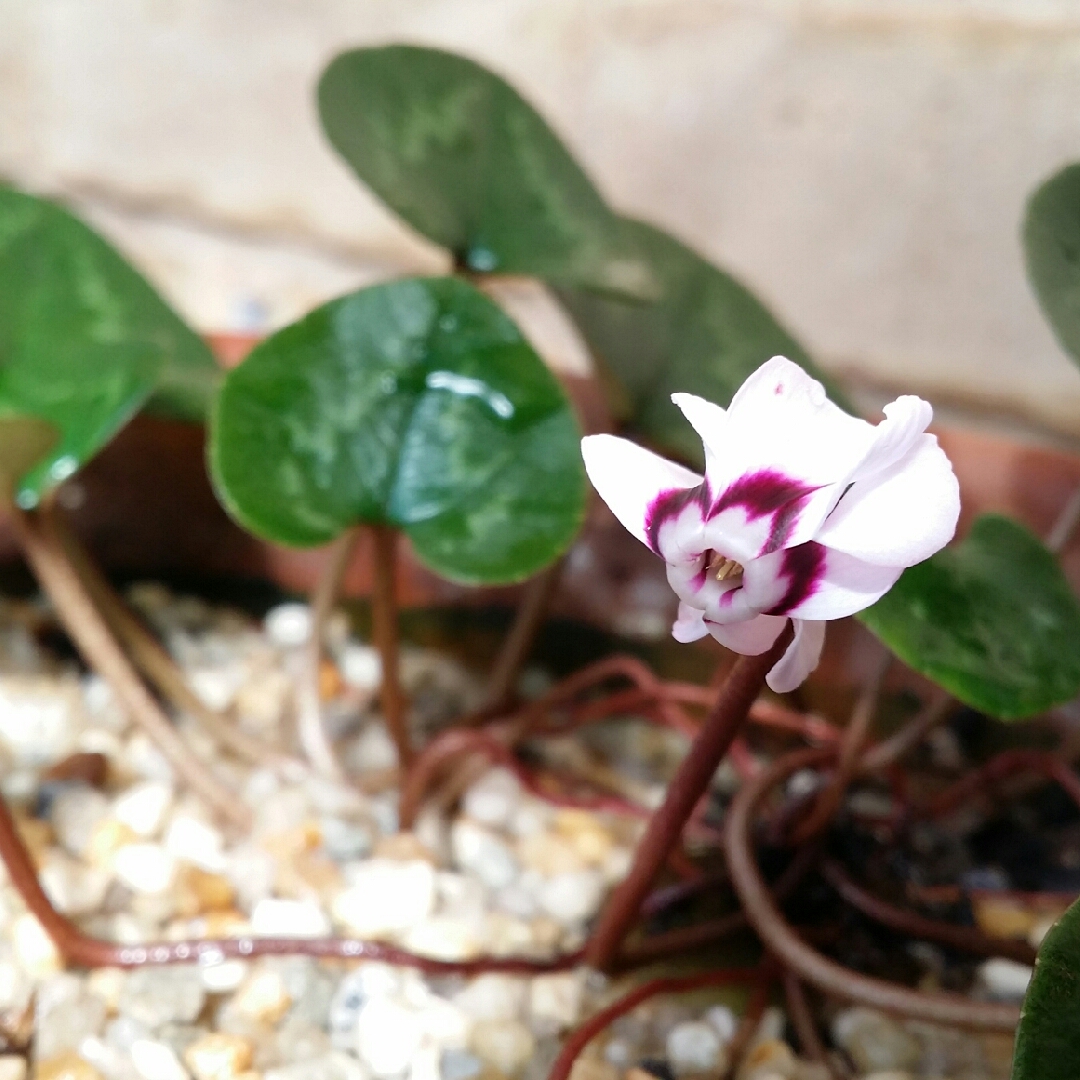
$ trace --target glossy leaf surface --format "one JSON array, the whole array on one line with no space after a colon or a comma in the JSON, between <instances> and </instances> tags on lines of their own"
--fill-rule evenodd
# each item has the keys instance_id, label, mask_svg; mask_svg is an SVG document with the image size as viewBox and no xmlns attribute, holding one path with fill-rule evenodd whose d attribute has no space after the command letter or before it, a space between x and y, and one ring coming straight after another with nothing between
<instances>
[{"instance_id":1,"label":"glossy leaf surface","mask_svg":"<svg viewBox=\"0 0 1080 1080\"><path fill-rule=\"evenodd\" d=\"M1039 948L1038 961L1025 998L1015 1046L1012 1080L1077 1080L1080 1076L1080 901L1072 905L1047 934Z\"/></svg>"},{"instance_id":2,"label":"glossy leaf surface","mask_svg":"<svg viewBox=\"0 0 1080 1080\"><path fill-rule=\"evenodd\" d=\"M670 399L671 392L692 392L725 407L745 379L772 355L785 355L825 382L831 398L844 406L843 398L811 361L805 351L753 294L737 281L661 230L631 219L624 219L624 228L648 262L651 275L659 282L660 296L652 303L636 303L579 289L561 289L559 295L582 332L590 348L627 396L614 403L629 429L657 447L691 462L700 462L702 442Z\"/></svg>"},{"instance_id":3,"label":"glossy leaf surface","mask_svg":"<svg viewBox=\"0 0 1080 1080\"><path fill-rule=\"evenodd\" d=\"M583 515L585 489L577 423L559 385L513 324L489 299L462 280L440 278L403 280L365 289L326 305L266 340L226 377L214 414L211 435L211 469L222 500L241 523L262 536L292 546L318 546L355 523L389 523L405 530L422 561L445 577L466 582L510 581L525 578L558 556L572 541Z\"/></svg>"},{"instance_id":4,"label":"glossy leaf surface","mask_svg":"<svg viewBox=\"0 0 1080 1080\"><path fill-rule=\"evenodd\" d=\"M859 617L907 664L973 707L1004 720L1029 716L1074 697L1080 689L1080 608L1052 553L1033 535L1014 521L993 514L977 518L968 537L958 547L945 549L923 563L906 570L892 590Z\"/></svg>"},{"instance_id":5,"label":"glossy leaf surface","mask_svg":"<svg viewBox=\"0 0 1080 1080\"><path fill-rule=\"evenodd\" d=\"M522 273L638 295L650 289L649 279L619 226L619 220L541 116L505 81L469 59L438 50L409 45L359 49L339 55L322 75L318 96L322 124L331 143L367 186L413 228L453 253L458 264L474 272Z\"/></svg>"},{"instance_id":6,"label":"glossy leaf surface","mask_svg":"<svg viewBox=\"0 0 1080 1080\"><path fill-rule=\"evenodd\" d=\"M1043 310L1062 346L1076 362L1080 362L1080 165L1071 165L1054 175L1034 192L1028 203L1023 235L1029 278Z\"/></svg>"},{"instance_id":7,"label":"glossy leaf surface","mask_svg":"<svg viewBox=\"0 0 1080 1080\"><path fill-rule=\"evenodd\" d=\"M40 417L55 425L61 437L50 458L26 477L19 494L20 503L31 506L42 492L78 469L146 402L186 419L201 419L218 379L218 368L203 342L175 315L153 289L109 244L68 212L47 201L0 187L0 410Z\"/></svg>"}]
</instances>

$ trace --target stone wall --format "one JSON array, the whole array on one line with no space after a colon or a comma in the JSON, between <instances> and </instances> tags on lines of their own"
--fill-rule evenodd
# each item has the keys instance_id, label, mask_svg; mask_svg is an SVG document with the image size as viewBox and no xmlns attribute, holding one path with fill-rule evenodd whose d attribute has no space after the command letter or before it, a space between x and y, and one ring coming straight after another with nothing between
<instances>
[{"instance_id":1,"label":"stone wall","mask_svg":"<svg viewBox=\"0 0 1080 1080\"><path fill-rule=\"evenodd\" d=\"M508 76L545 112L616 204L674 230L755 287L828 368L870 385L920 390L941 401L996 408L1080 437L1080 378L1044 325L1025 281L1017 232L1026 194L1048 173L1080 154L1080 5L1073 0L85 0L0 0L0 173L21 185L69 197L138 260L199 326L220 329L272 326L357 283L402 270L439 268L441 257L400 226L357 186L320 137L311 94L320 69L335 52L349 45L409 40L461 50Z\"/></svg>"}]
</instances>

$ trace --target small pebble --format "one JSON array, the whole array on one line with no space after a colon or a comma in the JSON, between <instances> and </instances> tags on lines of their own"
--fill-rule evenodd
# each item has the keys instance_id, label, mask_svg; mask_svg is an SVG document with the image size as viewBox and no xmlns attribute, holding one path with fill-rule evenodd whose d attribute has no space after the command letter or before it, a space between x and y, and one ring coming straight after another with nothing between
<instances>
[{"instance_id":1,"label":"small pebble","mask_svg":"<svg viewBox=\"0 0 1080 1080\"><path fill-rule=\"evenodd\" d=\"M184 860L208 872L220 873L226 869L226 861L223 849L223 836L217 828L187 814L175 814L169 824L163 842L167 851L176 858Z\"/></svg>"},{"instance_id":2,"label":"small pebble","mask_svg":"<svg viewBox=\"0 0 1080 1080\"><path fill-rule=\"evenodd\" d=\"M11 939L15 956L26 973L36 980L41 980L61 970L64 965L60 953L36 916L28 912L15 919L11 929Z\"/></svg>"},{"instance_id":3,"label":"small pebble","mask_svg":"<svg viewBox=\"0 0 1080 1080\"><path fill-rule=\"evenodd\" d=\"M160 845L152 843L134 843L125 845L117 850L113 858L113 867L118 879L129 888L138 893L153 894L163 893L171 887L176 879L178 865L175 857Z\"/></svg>"},{"instance_id":4,"label":"small pebble","mask_svg":"<svg viewBox=\"0 0 1080 1080\"><path fill-rule=\"evenodd\" d=\"M372 647L355 643L348 643L339 656L339 668L342 677L347 684L357 689L367 691L376 690L382 682L381 661L377 650Z\"/></svg>"},{"instance_id":5,"label":"small pebble","mask_svg":"<svg viewBox=\"0 0 1080 1080\"><path fill-rule=\"evenodd\" d=\"M171 1023L191 1023L201 1012L205 999L205 993L198 966L179 965L173 966L136 968L129 973L121 991L119 1005L121 1015L142 1024L150 1031L155 1031Z\"/></svg>"},{"instance_id":6,"label":"small pebble","mask_svg":"<svg viewBox=\"0 0 1080 1080\"><path fill-rule=\"evenodd\" d=\"M185 1062L197 1080L234 1080L251 1067L253 1050L251 1042L237 1035L221 1033L212 1033L201 1036L187 1047L183 1055Z\"/></svg>"},{"instance_id":7,"label":"small pebble","mask_svg":"<svg viewBox=\"0 0 1080 1080\"><path fill-rule=\"evenodd\" d=\"M523 1024L515 1020L483 1020L474 1025L470 1040L471 1048L482 1058L506 1076L513 1076L531 1059L536 1046L534 1036Z\"/></svg>"},{"instance_id":8,"label":"small pebble","mask_svg":"<svg viewBox=\"0 0 1080 1080\"><path fill-rule=\"evenodd\" d=\"M549 879L540 890L539 901L543 911L562 924L571 926L581 923L598 909L603 893L603 878L595 871L580 871L556 875Z\"/></svg>"},{"instance_id":9,"label":"small pebble","mask_svg":"<svg viewBox=\"0 0 1080 1080\"><path fill-rule=\"evenodd\" d=\"M724 1005L716 1005L706 1010L703 1018L718 1034L722 1043L726 1044L730 1042L734 1036L738 1025L738 1021L732 1009Z\"/></svg>"},{"instance_id":10,"label":"small pebble","mask_svg":"<svg viewBox=\"0 0 1080 1080\"><path fill-rule=\"evenodd\" d=\"M1023 1001L1034 970L1029 966L1003 957L996 957L987 960L980 965L977 971L977 979L990 996L1000 1000Z\"/></svg>"},{"instance_id":11,"label":"small pebble","mask_svg":"<svg viewBox=\"0 0 1080 1080\"><path fill-rule=\"evenodd\" d=\"M153 781L142 781L129 788L114 801L111 812L113 817L130 828L134 834L142 839L149 839L157 835L163 827L173 801L173 791L169 785Z\"/></svg>"},{"instance_id":12,"label":"small pebble","mask_svg":"<svg viewBox=\"0 0 1080 1080\"><path fill-rule=\"evenodd\" d=\"M454 861L461 868L475 875L490 889L497 890L510 884L517 876L520 869L518 861L511 847L493 831L466 818L458 818L451 827L451 848Z\"/></svg>"},{"instance_id":13,"label":"small pebble","mask_svg":"<svg viewBox=\"0 0 1080 1080\"><path fill-rule=\"evenodd\" d=\"M361 1009L356 1029L356 1049L361 1059L377 1077L393 1077L405 1071L420 1045L422 1032L418 1011L396 1001L376 997Z\"/></svg>"},{"instance_id":14,"label":"small pebble","mask_svg":"<svg viewBox=\"0 0 1080 1080\"><path fill-rule=\"evenodd\" d=\"M129 1055L136 1070L143 1080L189 1080L188 1072L173 1049L168 1044L150 1039L137 1039L130 1046Z\"/></svg>"},{"instance_id":15,"label":"small pebble","mask_svg":"<svg viewBox=\"0 0 1080 1080\"><path fill-rule=\"evenodd\" d=\"M27 1072L27 1063L25 1058L19 1055L3 1054L0 1057L0 1080L26 1080Z\"/></svg>"},{"instance_id":16,"label":"small pebble","mask_svg":"<svg viewBox=\"0 0 1080 1080\"><path fill-rule=\"evenodd\" d=\"M469 1051L456 1048L442 1051L439 1065L441 1080L476 1080L484 1070L483 1060Z\"/></svg>"},{"instance_id":17,"label":"small pebble","mask_svg":"<svg viewBox=\"0 0 1080 1080\"><path fill-rule=\"evenodd\" d=\"M535 1029L538 1024L550 1025L555 1031L565 1030L578 1023L582 1008L584 985L583 977L577 970L536 976L529 983L529 1012Z\"/></svg>"},{"instance_id":18,"label":"small pebble","mask_svg":"<svg viewBox=\"0 0 1080 1080\"><path fill-rule=\"evenodd\" d=\"M72 1051L67 1051L59 1055L38 1061L35 1066L32 1080L103 1080L101 1074L84 1059Z\"/></svg>"},{"instance_id":19,"label":"small pebble","mask_svg":"<svg viewBox=\"0 0 1080 1080\"><path fill-rule=\"evenodd\" d=\"M262 1080L369 1080L369 1074L365 1067L353 1056L337 1051L332 1051L314 1059L272 1068L264 1072Z\"/></svg>"},{"instance_id":20,"label":"small pebble","mask_svg":"<svg viewBox=\"0 0 1080 1080\"><path fill-rule=\"evenodd\" d=\"M520 782L510 770L503 768L494 768L485 773L483 777L467 789L462 800L462 810L465 815L478 823L494 828L504 828L511 820L521 803L522 793Z\"/></svg>"},{"instance_id":21,"label":"small pebble","mask_svg":"<svg viewBox=\"0 0 1080 1080\"><path fill-rule=\"evenodd\" d=\"M265 616L263 626L267 637L273 645L283 649L294 649L303 646L308 640L311 634L312 619L309 606L301 603L285 603L272 608Z\"/></svg>"},{"instance_id":22,"label":"small pebble","mask_svg":"<svg viewBox=\"0 0 1080 1080\"><path fill-rule=\"evenodd\" d=\"M668 1032L665 1044L667 1059L677 1076L700 1072L724 1071L727 1067L720 1038L713 1026L703 1022L684 1022L677 1025Z\"/></svg>"},{"instance_id":23,"label":"small pebble","mask_svg":"<svg viewBox=\"0 0 1080 1080\"><path fill-rule=\"evenodd\" d=\"M240 1013L260 1023L272 1026L277 1024L293 1004L281 973L272 969L263 968L252 972L236 992L232 1003Z\"/></svg>"},{"instance_id":24,"label":"small pebble","mask_svg":"<svg viewBox=\"0 0 1080 1080\"><path fill-rule=\"evenodd\" d=\"M258 901L251 914L251 930L256 936L273 937L324 937L329 935L332 928L329 920L318 904L306 901L265 898Z\"/></svg>"},{"instance_id":25,"label":"small pebble","mask_svg":"<svg viewBox=\"0 0 1080 1080\"><path fill-rule=\"evenodd\" d=\"M470 981L453 999L455 1004L473 1020L508 1020L520 1018L524 1012L529 990L527 981L521 978L493 972L479 975Z\"/></svg>"},{"instance_id":26,"label":"small pebble","mask_svg":"<svg viewBox=\"0 0 1080 1080\"><path fill-rule=\"evenodd\" d=\"M350 886L335 897L332 907L334 919L350 933L358 937L376 937L406 930L432 913L435 900L435 871L429 862L418 860L404 862L382 859L372 859L357 864L348 871Z\"/></svg>"},{"instance_id":27,"label":"small pebble","mask_svg":"<svg viewBox=\"0 0 1080 1080\"><path fill-rule=\"evenodd\" d=\"M857 1067L864 1072L910 1069L918 1063L921 1051L918 1041L891 1018L875 1010L860 1006L841 1011L834 1019L832 1029L835 1042L847 1052Z\"/></svg>"}]
</instances>

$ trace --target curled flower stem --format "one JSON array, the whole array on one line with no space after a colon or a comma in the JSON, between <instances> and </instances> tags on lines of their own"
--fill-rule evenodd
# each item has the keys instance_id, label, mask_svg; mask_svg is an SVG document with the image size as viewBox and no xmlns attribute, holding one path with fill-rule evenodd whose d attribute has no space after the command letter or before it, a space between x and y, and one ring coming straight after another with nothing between
<instances>
[{"instance_id":1,"label":"curled flower stem","mask_svg":"<svg viewBox=\"0 0 1080 1080\"><path fill-rule=\"evenodd\" d=\"M60 540L39 513L27 512L11 507L9 520L37 578L52 600L60 618L87 663L105 679L133 719L147 734L177 772L178 777L224 819L243 830L250 826L250 815L244 805L185 744L167 716L139 678L70 561Z\"/></svg>"},{"instance_id":2,"label":"curled flower stem","mask_svg":"<svg viewBox=\"0 0 1080 1080\"><path fill-rule=\"evenodd\" d=\"M784 920L757 868L751 848L750 833L754 813L771 790L801 768L820 766L833 758L834 750L807 750L785 755L740 789L728 810L725 849L731 879L748 919L769 950L804 981L840 998L921 1020L983 1030L1014 1031L1020 1012L1014 1006L972 1001L958 994L919 992L852 971L823 956L803 941Z\"/></svg>"},{"instance_id":3,"label":"curled flower stem","mask_svg":"<svg viewBox=\"0 0 1080 1080\"><path fill-rule=\"evenodd\" d=\"M190 715L219 746L251 764L281 770L295 769L299 764L297 760L238 729L229 717L207 706L191 688L173 658L111 586L69 526L55 501L46 499L39 513L47 519L54 535L60 543L72 567L112 631L127 651L136 666L159 693L176 708Z\"/></svg>"},{"instance_id":4,"label":"curled flower stem","mask_svg":"<svg viewBox=\"0 0 1080 1080\"><path fill-rule=\"evenodd\" d=\"M611 894L586 945L586 956L589 963L600 970L606 969L617 953L660 869L678 840L684 826L707 787L727 749L740 730L755 699L764 685L765 676L781 657L793 638L790 623L771 648L759 656L740 656L722 688L712 710L669 784L665 800L652 816L638 847L629 873Z\"/></svg>"},{"instance_id":5,"label":"curled flower stem","mask_svg":"<svg viewBox=\"0 0 1080 1080\"><path fill-rule=\"evenodd\" d=\"M359 530L353 527L336 539L331 546L316 585L311 604L311 632L306 646L305 667L297 694L297 736L307 759L316 770L329 777L340 780L343 774L323 722L320 680L326 622L330 616L345 572L359 537Z\"/></svg>"},{"instance_id":6,"label":"curled flower stem","mask_svg":"<svg viewBox=\"0 0 1080 1080\"><path fill-rule=\"evenodd\" d=\"M793 843L800 844L817 835L829 825L841 804L851 780L858 768L860 756L876 711L882 686L892 660L892 654L885 651L858 700L840 745L838 764L831 780L818 794L809 813L796 824L791 837Z\"/></svg>"},{"instance_id":7,"label":"curled flower stem","mask_svg":"<svg viewBox=\"0 0 1080 1080\"><path fill-rule=\"evenodd\" d=\"M567 1038L548 1075L548 1080L567 1080L578 1057L592 1039L601 1033L613 1022L650 998L662 993L684 993L704 988L726 986L754 981L761 976L758 968L736 968L681 977L659 978L643 983L592 1016Z\"/></svg>"},{"instance_id":8,"label":"curled flower stem","mask_svg":"<svg viewBox=\"0 0 1080 1080\"><path fill-rule=\"evenodd\" d=\"M973 955L1005 957L1032 966L1036 957L1036 950L1025 941L991 936L973 927L961 926L929 918L897 907L872 894L854 882L841 865L834 860L826 860L821 867L821 874L842 899L868 917L894 930L922 940L934 941Z\"/></svg>"},{"instance_id":9,"label":"curled flower stem","mask_svg":"<svg viewBox=\"0 0 1080 1080\"><path fill-rule=\"evenodd\" d=\"M413 754L407 724L406 705L400 682L398 609L396 587L397 547L398 536L396 530L386 525L372 525L370 531L373 543L374 563L374 581L372 599L372 616L373 638L380 655L382 668L381 703L385 722L397 749L399 764L404 769L412 762Z\"/></svg>"}]
</instances>

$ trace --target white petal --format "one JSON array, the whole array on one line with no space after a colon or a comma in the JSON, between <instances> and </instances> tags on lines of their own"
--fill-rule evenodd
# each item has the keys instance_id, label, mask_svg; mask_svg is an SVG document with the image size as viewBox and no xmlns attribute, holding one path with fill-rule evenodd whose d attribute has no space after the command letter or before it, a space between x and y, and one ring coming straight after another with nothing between
<instances>
[{"instance_id":1,"label":"white petal","mask_svg":"<svg viewBox=\"0 0 1080 1080\"><path fill-rule=\"evenodd\" d=\"M792 362L778 357L767 362L743 384L726 413L706 409L700 399L677 394L676 401L701 435L706 446L706 471L715 513L707 525L712 548L740 561L811 539L875 443L875 427L848 415L827 399L823 387Z\"/></svg>"},{"instance_id":2,"label":"white petal","mask_svg":"<svg viewBox=\"0 0 1080 1080\"><path fill-rule=\"evenodd\" d=\"M771 670L766 678L766 683L776 693L787 693L797 688L816 667L819 661L825 638L825 622L795 619L793 623L795 633L793 641L780 660Z\"/></svg>"},{"instance_id":3,"label":"white petal","mask_svg":"<svg viewBox=\"0 0 1080 1080\"><path fill-rule=\"evenodd\" d=\"M829 620L842 618L856 613L873 604L892 587L904 569L900 566L883 566L867 562L842 552L825 548L823 565L814 579L803 591L808 595L792 606L784 609L783 613L795 618L814 620ZM816 545L804 545L809 548Z\"/></svg>"},{"instance_id":4,"label":"white petal","mask_svg":"<svg viewBox=\"0 0 1080 1080\"><path fill-rule=\"evenodd\" d=\"M649 510L659 495L667 491L692 488L700 484L702 477L627 440L608 435L592 435L582 439L582 453L587 473L596 490L625 528L642 542L647 544L646 527Z\"/></svg>"},{"instance_id":5,"label":"white petal","mask_svg":"<svg viewBox=\"0 0 1080 1080\"><path fill-rule=\"evenodd\" d=\"M923 434L905 456L877 475L853 485L818 531L815 539L830 548L853 555L867 562L903 567L914 565L942 548L954 535L960 510L959 487L950 462L932 435Z\"/></svg>"},{"instance_id":6,"label":"white petal","mask_svg":"<svg viewBox=\"0 0 1080 1080\"><path fill-rule=\"evenodd\" d=\"M712 637L725 647L741 655L759 655L769 649L782 631L786 622L786 618L764 615L760 615L741 622L722 624L706 622L707 628Z\"/></svg>"},{"instance_id":7,"label":"white petal","mask_svg":"<svg viewBox=\"0 0 1080 1080\"><path fill-rule=\"evenodd\" d=\"M883 407L885 418L874 430L874 443L866 457L849 479L856 482L870 478L888 468L905 457L931 422L933 414L932 406L924 400L912 395L904 395Z\"/></svg>"},{"instance_id":8,"label":"white petal","mask_svg":"<svg viewBox=\"0 0 1080 1080\"><path fill-rule=\"evenodd\" d=\"M677 618L672 628L672 636L681 643L688 643L699 640L708 634L709 630L704 621L704 612L682 601L679 605Z\"/></svg>"},{"instance_id":9,"label":"white petal","mask_svg":"<svg viewBox=\"0 0 1080 1080\"><path fill-rule=\"evenodd\" d=\"M676 393L671 395L671 400L683 413L707 448L712 444L722 441L726 420L726 411L721 407L699 396L686 393Z\"/></svg>"}]
</instances>

